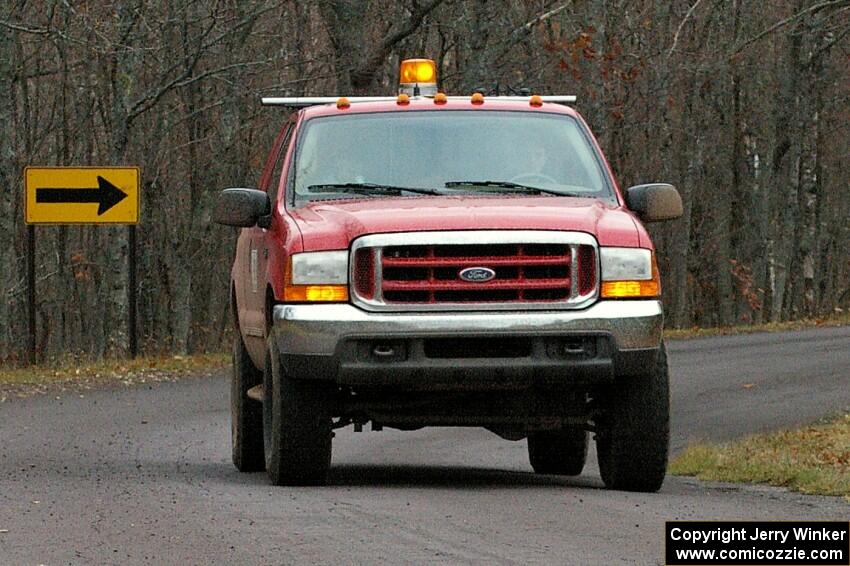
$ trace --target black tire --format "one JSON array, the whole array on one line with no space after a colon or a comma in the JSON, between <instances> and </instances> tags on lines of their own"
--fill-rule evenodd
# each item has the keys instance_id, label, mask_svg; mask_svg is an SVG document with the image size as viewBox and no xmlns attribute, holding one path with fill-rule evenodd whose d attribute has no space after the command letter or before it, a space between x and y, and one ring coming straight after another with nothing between
<instances>
[{"instance_id":1,"label":"black tire","mask_svg":"<svg viewBox=\"0 0 850 566\"><path fill-rule=\"evenodd\" d=\"M529 460L534 471L539 474L551 474L573 476L581 474L586 461L588 445L588 432L574 428L561 431L535 433L528 436L528 450Z\"/></svg>"},{"instance_id":2,"label":"black tire","mask_svg":"<svg viewBox=\"0 0 850 566\"><path fill-rule=\"evenodd\" d=\"M247 396L247 390L263 382L263 373L255 367L246 350L238 330L234 339L233 354L233 370L231 382L231 407L232 461L239 472L253 472L262 471L265 466L263 439L263 417L261 404Z\"/></svg>"},{"instance_id":3,"label":"black tire","mask_svg":"<svg viewBox=\"0 0 850 566\"><path fill-rule=\"evenodd\" d=\"M603 416L600 420L597 436L597 455L602 480L609 489L644 492L654 492L659 490L664 480L667 468L670 430L669 372L665 347L662 343L654 364L642 375L621 377L603 398Z\"/></svg>"},{"instance_id":4,"label":"black tire","mask_svg":"<svg viewBox=\"0 0 850 566\"><path fill-rule=\"evenodd\" d=\"M332 446L331 418L327 391L318 386L295 379L281 363L274 332L268 338L266 365L264 373L265 399L263 404L265 463L270 480L275 485L322 485L326 482L331 460Z\"/></svg>"}]
</instances>

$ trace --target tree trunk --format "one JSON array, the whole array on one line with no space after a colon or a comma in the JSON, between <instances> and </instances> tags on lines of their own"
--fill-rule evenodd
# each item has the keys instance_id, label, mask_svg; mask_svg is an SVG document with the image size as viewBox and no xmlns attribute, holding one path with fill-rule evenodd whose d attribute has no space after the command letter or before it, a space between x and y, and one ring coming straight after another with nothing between
<instances>
[{"instance_id":1,"label":"tree trunk","mask_svg":"<svg viewBox=\"0 0 850 566\"><path fill-rule=\"evenodd\" d=\"M12 177L14 168L13 159L14 151L12 139L12 106L15 100L13 86L14 67L16 63L13 33L5 27L0 26L0 93L4 93L0 98L0 186L7 188L0 192L0 264L3 268L0 272L0 362L7 360L14 355L12 320L12 306L15 304L11 295L15 285L15 274L20 273L16 266L13 243L15 239L15 221L13 217L12 204L13 195L20 193L12 188L16 182ZM11 2L3 0L0 5L4 14L11 14Z\"/></svg>"}]
</instances>

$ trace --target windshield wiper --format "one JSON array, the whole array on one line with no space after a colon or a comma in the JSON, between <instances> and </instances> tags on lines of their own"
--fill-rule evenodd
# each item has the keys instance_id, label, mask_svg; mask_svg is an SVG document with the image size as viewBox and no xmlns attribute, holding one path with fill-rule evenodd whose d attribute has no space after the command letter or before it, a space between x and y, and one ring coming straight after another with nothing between
<instances>
[{"instance_id":1,"label":"windshield wiper","mask_svg":"<svg viewBox=\"0 0 850 566\"><path fill-rule=\"evenodd\" d=\"M315 184L307 187L307 191L313 193L331 193L350 192L360 194L396 194L400 195L403 192L409 192L421 194L438 195L444 194L441 190L415 187L395 186L386 184L368 183L339 183L337 184Z\"/></svg>"},{"instance_id":2,"label":"windshield wiper","mask_svg":"<svg viewBox=\"0 0 850 566\"><path fill-rule=\"evenodd\" d=\"M575 193L561 191L520 184L508 181L482 180L470 180L466 181L447 181L444 186L448 188L454 188L463 186L482 187L488 187L504 189L511 191L544 194L549 194L561 196L570 196L577 197L582 195Z\"/></svg>"}]
</instances>

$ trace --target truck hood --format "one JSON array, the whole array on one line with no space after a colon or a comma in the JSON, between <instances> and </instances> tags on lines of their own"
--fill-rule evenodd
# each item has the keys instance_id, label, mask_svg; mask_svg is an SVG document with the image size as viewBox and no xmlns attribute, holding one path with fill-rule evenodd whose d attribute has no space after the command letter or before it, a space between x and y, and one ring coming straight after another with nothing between
<instances>
[{"instance_id":1,"label":"truck hood","mask_svg":"<svg viewBox=\"0 0 850 566\"><path fill-rule=\"evenodd\" d=\"M365 234L398 232L452 230L542 230L581 231L595 236L601 245L612 246L637 247L649 241L642 226L636 221L630 212L595 199L549 196L499 196L469 196L372 198L326 201L317 201L290 212L302 234L303 250L308 251L347 249L352 240Z\"/></svg>"}]
</instances>

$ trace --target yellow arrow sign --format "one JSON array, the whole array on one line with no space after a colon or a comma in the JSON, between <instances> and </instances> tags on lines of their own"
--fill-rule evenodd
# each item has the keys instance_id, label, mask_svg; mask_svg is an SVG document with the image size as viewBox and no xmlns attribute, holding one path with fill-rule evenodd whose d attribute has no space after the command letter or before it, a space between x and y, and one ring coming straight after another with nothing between
<instances>
[{"instance_id":1,"label":"yellow arrow sign","mask_svg":"<svg viewBox=\"0 0 850 566\"><path fill-rule=\"evenodd\" d=\"M139 167L27 167L25 171L25 219L27 224L137 224L139 207Z\"/></svg>"}]
</instances>

